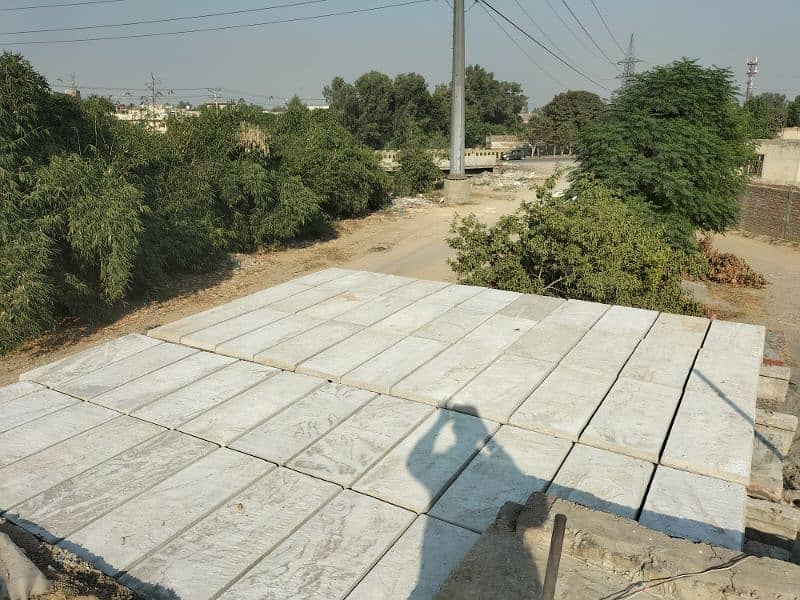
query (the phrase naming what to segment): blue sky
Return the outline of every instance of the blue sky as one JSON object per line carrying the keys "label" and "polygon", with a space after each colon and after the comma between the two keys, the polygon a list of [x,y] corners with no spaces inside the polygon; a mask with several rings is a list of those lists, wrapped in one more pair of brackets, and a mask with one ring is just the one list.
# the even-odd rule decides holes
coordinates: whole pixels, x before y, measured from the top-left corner
{"label": "blue sky", "polygon": [[[371,68],[393,74],[412,71],[421,73],[432,83],[449,80],[452,10],[444,0],[357,15],[220,32],[74,44],[18,45],[19,41],[63,39],[247,23],[371,7],[402,0],[328,0],[319,4],[232,16],[113,29],[0,36],[1,48],[23,53],[57,87],[74,73],[80,86],[120,87],[139,95],[152,70],[166,88],[224,87],[224,96],[265,102],[267,96],[282,97],[296,94],[311,100],[320,97],[323,86],[338,74],[350,80]],[[800,3],[796,0],[769,0],[756,4],[740,0],[595,0],[622,46],[634,31],[641,69],[688,55],[704,63],[731,67],[742,82],[746,56],[758,55],[760,62],[757,91],[779,91],[793,97],[800,93],[800,38],[795,31],[800,19]],[[500,78],[521,82],[532,107],[541,105],[562,89],[587,89],[608,96],[606,91],[584,80],[515,32],[519,44],[564,86],[557,85],[520,53],[478,4],[467,14],[467,61],[485,66]],[[280,4],[291,0],[231,0],[222,3],[203,0],[123,0],[109,4],[21,11],[0,11],[0,32],[88,25],[183,16]],[[597,53],[559,0],[549,0],[584,43],[580,44],[550,10],[545,0],[518,0],[578,67],[608,88],[616,87],[615,70]],[[566,0],[607,54],[617,61],[619,52],[588,0]],[[489,0],[532,35],[546,42],[513,0]],[[0,8],[67,2],[71,0],[0,0]],[[198,103],[207,95],[204,91],[185,91],[176,96]]]}

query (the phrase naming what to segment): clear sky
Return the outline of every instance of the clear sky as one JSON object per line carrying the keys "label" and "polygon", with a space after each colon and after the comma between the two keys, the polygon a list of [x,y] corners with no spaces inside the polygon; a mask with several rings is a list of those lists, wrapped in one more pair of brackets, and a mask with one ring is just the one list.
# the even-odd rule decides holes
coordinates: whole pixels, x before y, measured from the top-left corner
{"label": "clear sky", "polygon": [[[197,104],[209,95],[189,88],[223,87],[223,96],[265,103],[268,96],[279,98],[297,94],[312,103],[322,95],[322,87],[338,74],[350,80],[371,69],[394,74],[413,71],[423,74],[430,83],[446,81],[450,77],[452,11],[447,0],[431,0],[425,3],[354,15],[241,29],[172,36],[66,44],[20,45],[21,41],[70,39],[250,23],[374,7],[404,0],[321,0],[316,4],[196,20],[103,29],[9,35],[22,30],[72,27],[194,15],[283,4],[293,0],[229,0],[223,3],[206,0],[121,0],[103,4],[15,11],[4,8],[73,2],[80,0],[0,0],[0,48],[23,53],[57,88],[74,74],[85,95],[92,92],[87,86],[123,88],[98,92],[140,96],[152,70],[165,88],[183,89],[173,99],[183,98]],[[800,0],[768,0],[758,3],[742,0],[594,0],[616,37],[625,48],[630,34],[635,32],[637,55],[648,62],[638,64],[639,69],[685,56],[700,59],[701,63],[732,67],[740,83],[744,80],[744,64],[748,54],[760,57],[757,91],[778,91],[793,97],[800,93],[800,34]],[[526,52],[563,85],[559,85],[531,63],[495,25],[479,4],[467,14],[467,62],[481,64],[501,78],[521,82],[532,107],[540,106],[562,89],[587,89],[608,96],[608,92],[584,80],[505,24]],[[581,42],[561,23],[545,0],[488,0],[532,36],[551,45],[520,8],[520,3],[575,66],[609,89],[617,86],[615,68],[596,50],[560,0],[548,0]],[[589,0],[566,1],[605,52],[615,61],[622,57]]]}

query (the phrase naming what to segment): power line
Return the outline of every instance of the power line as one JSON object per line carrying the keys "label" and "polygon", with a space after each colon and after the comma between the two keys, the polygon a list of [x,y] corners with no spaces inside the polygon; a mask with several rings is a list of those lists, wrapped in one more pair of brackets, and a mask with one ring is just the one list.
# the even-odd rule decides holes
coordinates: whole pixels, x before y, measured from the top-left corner
{"label": "power line", "polygon": [[515,0],[515,2],[521,10],[542,35],[548,40],[552,47],[562,54],[569,61],[574,63],[575,61],[570,58],[556,43],[551,37],[538,23],[521,3],[519,0]]}
{"label": "power line", "polygon": [[511,35],[488,9],[481,2],[481,7],[492,20],[520,51],[537,67],[547,76],[558,85],[562,87],[566,87],[563,83],[550,73],[534,59],[528,53]]}
{"label": "power line", "polygon": [[559,12],[555,8],[551,2],[551,0],[545,0],[548,6],[553,13],[572,36],[587,52],[593,56],[597,57],[597,54],[587,46],[583,39],[580,37],[578,35],[563,18]]}
{"label": "power line", "polygon": [[272,25],[324,19],[337,16],[345,16],[373,12],[387,9],[422,4],[431,0],[406,0],[408,1],[366,8],[299,17],[253,23],[190,29],[167,32],[156,32],[115,36],[101,36],[89,38],[50,40],[41,40],[0,43],[3,46],[12,46],[50,44],[62,44],[98,41],[145,38],[189,34],[203,32],[231,30]]}
{"label": "power line", "polygon": [[179,17],[133,21],[121,23],[80,26],[61,28],[52,28],[4,32],[0,32],[0,35],[13,35],[54,32],[61,32],[81,30],[122,27],[147,24],[153,24],[189,20],[203,19],[220,16],[225,16],[266,11],[282,8],[294,7],[313,4],[317,4],[330,1],[331,0],[305,0],[294,2],[274,5],[265,7],[208,13],[204,14]]}
{"label": "power line", "polygon": [[568,62],[534,37],[485,0],[481,0],[481,3],[485,5],[509,24],[548,53],[570,69],[585,79],[597,86],[605,90],[610,92],[611,90],[586,74],[582,71]]}
{"label": "power line", "polygon": [[565,0],[562,0],[562,2],[567,9],[586,35],[594,45],[601,53],[610,64],[616,68],[614,61],[610,58],[594,38]]}
{"label": "power line", "polygon": [[590,0],[590,1],[599,17],[613,41],[623,55],[626,54],[624,50],[607,23],[595,1],[596,0]]}
{"label": "power line", "polygon": [[9,11],[18,11],[51,8],[70,7],[87,5],[91,5],[113,3],[123,2],[128,0],[86,0],[88,1],[83,1],[58,4],[34,5],[27,6],[0,8],[0,11],[4,12]]}

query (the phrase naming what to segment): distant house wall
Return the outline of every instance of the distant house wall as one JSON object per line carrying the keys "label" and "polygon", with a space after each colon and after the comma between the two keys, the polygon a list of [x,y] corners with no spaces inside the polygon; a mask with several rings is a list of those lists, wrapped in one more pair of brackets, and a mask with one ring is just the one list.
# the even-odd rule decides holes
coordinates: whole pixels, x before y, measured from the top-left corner
{"label": "distant house wall", "polygon": [[741,215],[740,224],[741,229],[755,233],[796,242],[800,242],[800,187],[790,186],[775,186],[751,184],[740,198]]}
{"label": "distant house wall", "polygon": [[757,153],[764,158],[760,170],[760,175],[757,171],[754,183],[769,185],[790,186],[800,186],[800,139],[793,139],[758,140]]}

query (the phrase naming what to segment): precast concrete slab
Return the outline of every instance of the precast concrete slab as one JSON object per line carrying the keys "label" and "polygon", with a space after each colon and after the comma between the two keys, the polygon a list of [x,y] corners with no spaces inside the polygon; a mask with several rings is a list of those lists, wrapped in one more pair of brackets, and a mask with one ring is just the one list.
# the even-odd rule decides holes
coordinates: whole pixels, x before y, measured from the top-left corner
{"label": "precast concrete slab", "polygon": [[183,336],[180,343],[204,350],[213,351],[219,346],[224,343],[289,316],[289,313],[277,311],[269,307],[255,310]]}
{"label": "precast concrete slab", "polygon": [[432,414],[352,486],[355,490],[420,513],[427,512],[441,494],[456,477],[462,469],[490,438],[498,428],[497,423],[439,408]]}
{"label": "precast concrete slab", "polygon": [[573,445],[568,441],[509,426],[503,426],[486,444],[431,509],[430,515],[477,532],[482,532],[494,521],[499,510],[506,501],[524,503],[533,492],[546,490]]}
{"label": "precast concrete slab", "polygon": [[448,307],[454,307],[471,298],[484,290],[484,288],[472,286],[453,284],[441,289],[433,293],[426,297],[425,302],[436,304],[441,304]]}
{"label": "precast concrete slab", "polygon": [[490,315],[482,312],[471,311],[455,307],[415,331],[413,336],[449,343],[453,343],[472,331],[488,319]]}
{"label": "precast concrete slab", "polygon": [[370,326],[374,330],[397,335],[406,336],[421,328],[438,317],[448,312],[450,307],[445,304],[427,302],[426,297],[421,300],[415,302],[377,322]]}
{"label": "precast concrete slab", "polygon": [[341,377],[400,341],[403,336],[384,332],[366,329],[355,334],[304,361],[297,366],[296,372],[317,376],[339,382]]}
{"label": "precast concrete slab", "polygon": [[743,545],[747,494],[744,485],[665,467],[658,466],[639,521],[643,526],[675,536],[695,541],[701,541],[741,551]]}
{"label": "precast concrete slab", "polygon": [[697,352],[696,348],[686,345],[664,345],[661,341],[648,338],[639,344],[621,372],[622,377],[655,384],[674,387],[681,391],[685,385],[693,366]]}
{"label": "precast concrete slab", "polygon": [[339,294],[302,310],[298,314],[318,319],[325,320],[333,319],[342,314],[355,309],[378,297],[376,294],[370,294],[361,292],[348,291]]}
{"label": "precast concrete slab", "polygon": [[301,452],[341,422],[349,417],[377,395],[373,392],[330,383],[322,386],[249,432],[231,444],[231,448],[250,454],[281,465]]}
{"label": "precast concrete slab", "polygon": [[273,309],[281,312],[290,313],[297,313],[340,294],[340,290],[336,289],[321,287],[313,287],[268,305]]}
{"label": "precast concrete slab", "polygon": [[644,499],[654,468],[653,464],[626,456],[576,443],[546,493],[572,501],[587,507],[635,519]]}
{"label": "precast concrete slab", "polygon": [[[395,506],[346,490],[334,499],[220,596],[220,600],[254,600],[264,598],[292,600],[299,598],[311,600],[343,600],[348,594],[412,522],[414,514]],[[320,577],[319,573],[326,573],[327,577]]]}
{"label": "precast concrete slab", "polygon": [[655,322],[659,314],[657,311],[647,310],[629,307],[619,306],[612,306],[594,325],[593,330],[602,331],[616,335],[620,335],[625,337],[632,336],[637,336],[643,338]]}
{"label": "precast concrete slab", "polygon": [[252,361],[261,353],[278,344],[308,331],[324,323],[324,321],[296,315],[292,315],[285,318],[223,343],[216,348],[216,352],[222,354],[245,360]]}
{"label": "precast concrete slab", "polygon": [[59,544],[93,564],[107,575],[115,576],[124,571],[169,540],[218,508],[221,504],[276,467],[270,463],[227,449],[219,449],[164,480],[144,494],[139,495],[71,534]]}
{"label": "precast concrete slab", "polygon": [[237,580],[265,555],[294,533],[296,529],[315,513],[340,490],[337,486],[279,467],[270,472],[200,521],[176,537],[127,571],[119,581],[145,597],[172,600],[178,597],[205,600],[216,596]]}
{"label": "precast concrete slab", "polygon": [[46,389],[46,387],[32,381],[20,381],[0,389],[0,409],[10,401],[26,395],[36,391],[40,391]]}
{"label": "precast concrete slab", "polygon": [[0,414],[2,418],[0,422],[0,432],[7,431],[19,426],[47,415],[78,402],[75,398],[44,388],[26,394],[16,395],[0,403]]}
{"label": "precast concrete slab", "polygon": [[335,320],[350,323],[366,327],[374,324],[384,319],[397,312],[423,297],[426,294],[420,293],[418,294],[410,293],[402,295],[395,291],[395,295],[387,296],[380,296],[346,312],[337,316]]}
{"label": "precast concrete slab", "polygon": [[732,355],[753,357],[759,360],[763,357],[766,333],[765,327],[761,326],[718,320],[712,321],[703,345],[704,349],[713,350]]}
{"label": "precast concrete slab", "polygon": [[519,297],[504,308],[499,311],[499,314],[517,318],[522,318],[538,322],[542,320],[549,315],[557,308],[566,302],[564,299],[545,296],[540,296],[532,294],[526,294]]}
{"label": "precast concrete slab", "polygon": [[475,532],[420,514],[402,536],[370,571],[347,597],[348,600],[368,600],[401,598],[411,600],[427,600],[432,599],[451,572],[455,569],[479,537]]}
{"label": "precast concrete slab", "polygon": [[389,396],[379,396],[326,434],[289,462],[289,467],[307,474],[348,487],[395,446],[409,435],[433,410],[428,406]]}
{"label": "precast concrete slab", "polygon": [[580,437],[580,443],[608,450],[631,457],[658,463],[661,451],[681,397],[681,389],[629,379],[620,378],[614,385]]}
{"label": "precast concrete slab", "polygon": [[483,289],[481,292],[466,300],[459,305],[462,309],[491,314],[497,313],[505,308],[523,295],[519,293],[508,291],[492,289]]}
{"label": "precast concrete slab", "polygon": [[54,388],[74,378],[91,372],[146,349],[159,344],[159,340],[136,334],[129,334],[47,364],[22,374],[19,379],[27,381],[33,381],[49,387]]}
{"label": "precast concrete slab", "polygon": [[293,370],[301,363],[330,347],[362,330],[360,326],[342,322],[327,321],[314,328],[278,344],[256,355],[255,361],[267,365],[289,370]]}
{"label": "precast concrete slab", "polygon": [[618,374],[639,343],[642,337],[635,333],[616,334],[610,331],[593,329],[586,334],[564,358],[561,362],[564,366],[585,369],[607,374]]}
{"label": "precast concrete slab", "polygon": [[292,280],[291,281],[305,285],[312,286],[320,285],[334,280],[342,278],[355,272],[353,270],[336,267],[334,267],[310,273]]}
{"label": "precast concrete slab", "polygon": [[702,346],[711,321],[705,318],[665,313],[661,313],[648,333],[647,338],[658,344],[668,347],[683,346],[696,349]]}

